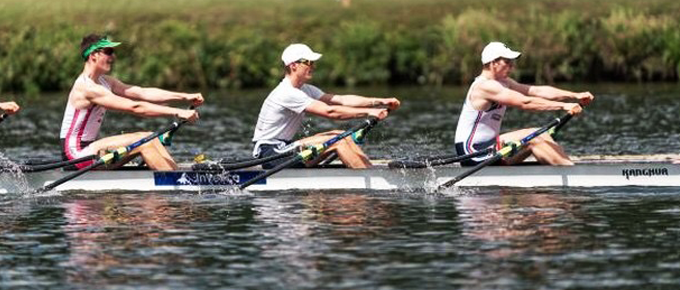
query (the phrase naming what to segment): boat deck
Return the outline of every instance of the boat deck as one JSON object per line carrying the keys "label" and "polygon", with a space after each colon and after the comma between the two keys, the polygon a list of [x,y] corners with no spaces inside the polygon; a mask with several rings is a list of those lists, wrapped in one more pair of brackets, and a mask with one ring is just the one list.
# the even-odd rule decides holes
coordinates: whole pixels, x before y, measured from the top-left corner
{"label": "boat deck", "polygon": [[[665,186],[680,187],[680,165],[672,163],[679,155],[631,156],[612,157],[606,156],[582,156],[575,159],[578,165],[567,167],[538,165],[532,162],[519,166],[490,166],[460,181],[456,186],[469,187],[499,186],[506,187],[601,187],[624,186]],[[336,164],[323,168],[286,169],[248,187],[248,191],[274,191],[299,189],[303,190],[346,189],[387,190],[434,190],[439,185],[470,169],[456,165],[414,169],[392,169],[387,167],[387,160],[377,160],[374,167],[370,169],[348,169]],[[239,185],[264,171],[258,167],[231,171],[207,170],[191,170],[191,164],[181,164],[180,170],[163,172],[148,170],[142,167],[129,166],[119,170],[104,170],[92,171],[57,187],[57,191],[180,191],[233,190]],[[19,192],[28,191],[50,183],[72,172],[59,170],[52,170],[25,174],[3,173],[0,182],[0,192]]]}

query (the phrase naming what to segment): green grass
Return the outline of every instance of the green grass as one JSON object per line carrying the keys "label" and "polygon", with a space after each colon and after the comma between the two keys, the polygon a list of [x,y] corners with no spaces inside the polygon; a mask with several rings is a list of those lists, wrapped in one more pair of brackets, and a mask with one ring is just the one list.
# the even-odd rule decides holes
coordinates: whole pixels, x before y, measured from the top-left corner
{"label": "green grass", "polygon": [[279,59],[280,51],[291,42],[305,42],[325,55],[318,67],[315,83],[353,86],[365,84],[465,84],[480,71],[479,52],[488,41],[500,40],[525,53],[519,63],[518,79],[535,82],[580,81],[677,81],[680,70],[680,3],[669,0],[562,1],[528,0],[353,0],[350,8],[344,8],[335,0],[167,0],[160,1],[102,0],[2,0],[0,8],[0,92],[10,91],[36,95],[40,92],[66,90],[82,67],[77,48],[81,37],[90,32],[105,33],[125,43],[119,51],[115,74],[128,82],[176,89],[262,87],[274,85],[282,75]]}

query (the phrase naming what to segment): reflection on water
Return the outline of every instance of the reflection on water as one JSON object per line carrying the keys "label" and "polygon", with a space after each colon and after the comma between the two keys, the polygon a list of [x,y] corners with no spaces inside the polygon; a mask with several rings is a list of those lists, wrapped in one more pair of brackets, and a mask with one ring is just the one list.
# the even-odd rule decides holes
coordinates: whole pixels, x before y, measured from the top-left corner
{"label": "reflection on water", "polygon": [[53,289],[89,288],[104,285],[119,287],[211,289],[215,287],[252,288],[352,289],[365,288],[423,289],[427,288],[502,289],[554,289],[657,286],[670,287],[680,282],[680,258],[676,244],[680,237],[680,195],[677,189],[599,189],[578,191],[547,189],[541,190],[496,188],[477,190],[454,196],[405,193],[325,192],[294,192],[266,195],[233,196],[176,194],[131,194],[71,195],[46,199],[18,199],[0,206],[0,277],[5,285],[23,285],[32,283]]}
{"label": "reflection on water", "polygon": [[485,253],[495,258],[505,258],[515,255],[519,255],[530,248],[533,252],[546,253],[555,253],[563,250],[570,245],[570,241],[561,238],[573,236],[568,227],[562,226],[566,222],[578,222],[579,205],[564,200],[560,195],[550,194],[536,194],[518,195],[506,190],[501,190],[499,195],[491,196],[480,196],[464,197],[459,199],[460,210],[466,213],[460,217],[465,224],[464,234],[476,239],[484,240],[490,243],[501,243],[502,247],[485,249]]}

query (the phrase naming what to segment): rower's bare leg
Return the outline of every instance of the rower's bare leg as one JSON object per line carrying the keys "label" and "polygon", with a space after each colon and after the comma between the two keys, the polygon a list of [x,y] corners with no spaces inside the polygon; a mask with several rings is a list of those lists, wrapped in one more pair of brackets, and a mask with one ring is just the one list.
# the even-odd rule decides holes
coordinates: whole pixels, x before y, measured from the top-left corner
{"label": "rower's bare leg", "polygon": [[[574,165],[562,147],[554,141],[554,140],[547,132],[530,141],[529,143],[527,152],[520,152],[514,157],[507,159],[508,164],[516,164],[521,162],[529,156],[529,153],[534,156],[539,163],[549,165],[570,166]],[[510,140],[519,140],[534,132],[537,128],[529,128],[506,133],[500,136],[501,141],[506,142]]]}
{"label": "rower's bare leg", "polygon": [[[334,152],[336,152],[341,161],[348,167],[357,169],[362,168],[370,168],[371,164],[369,158],[357,144],[355,144],[351,137],[347,137],[330,146],[321,156],[321,157],[314,160],[307,165],[313,166],[324,160],[328,156]],[[339,130],[335,130],[333,131],[325,132],[300,140],[302,144],[309,145],[313,145],[320,144],[330,139],[343,132]]]}
{"label": "rower's bare leg", "polygon": [[[140,154],[150,169],[164,171],[177,169],[177,165],[166,149],[157,138],[133,150],[129,155],[121,161],[116,163],[113,167],[118,167],[137,156]],[[138,132],[119,135],[103,138],[94,142],[89,145],[94,151],[99,152],[115,149],[129,145],[153,133],[151,132]]]}

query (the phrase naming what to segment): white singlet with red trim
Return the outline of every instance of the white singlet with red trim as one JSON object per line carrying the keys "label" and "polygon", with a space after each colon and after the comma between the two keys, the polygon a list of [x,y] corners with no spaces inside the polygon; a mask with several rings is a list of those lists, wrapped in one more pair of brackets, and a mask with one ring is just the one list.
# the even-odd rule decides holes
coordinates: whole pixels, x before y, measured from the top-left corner
{"label": "white singlet with red trim", "polygon": [[[69,102],[66,107],[60,133],[60,139],[64,139],[64,152],[69,160],[78,158],[96,153],[91,151],[88,147],[83,148],[83,143],[88,144],[94,141],[97,137],[106,112],[105,108],[96,105],[92,105],[83,109],[75,109]],[[106,81],[103,76],[99,76],[99,85],[85,75],[81,75],[75,82],[74,86],[77,84],[83,84],[87,86],[101,85],[110,91],[110,86]]]}
{"label": "white singlet with red trim", "polygon": [[501,124],[506,110],[506,106],[494,102],[489,109],[482,111],[477,110],[472,107],[470,97],[474,88],[482,82],[490,80],[485,77],[479,75],[471,85],[466,97],[458,122],[455,137],[455,142],[463,144],[466,154],[472,153],[481,149],[475,149],[472,145],[479,144],[490,143],[498,137],[500,133]]}

